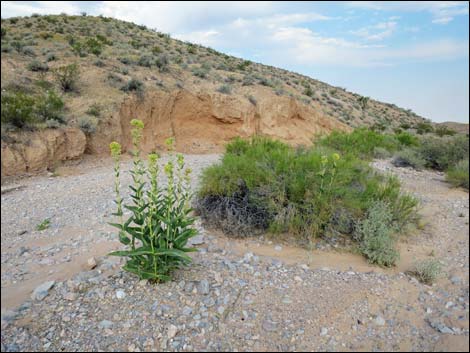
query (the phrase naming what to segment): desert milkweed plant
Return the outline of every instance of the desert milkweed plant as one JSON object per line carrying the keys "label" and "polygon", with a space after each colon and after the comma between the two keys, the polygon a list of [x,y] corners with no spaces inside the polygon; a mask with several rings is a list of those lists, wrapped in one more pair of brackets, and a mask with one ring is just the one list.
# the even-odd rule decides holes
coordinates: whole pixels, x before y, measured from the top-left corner
{"label": "desert milkweed plant", "polygon": [[[185,167],[184,155],[174,153],[174,139],[170,138],[166,142],[169,153],[169,160],[163,168],[168,181],[166,187],[161,186],[158,179],[160,172],[158,164],[159,156],[155,152],[148,155],[147,167],[141,157],[140,146],[144,125],[142,121],[134,119],[130,122],[132,126],[133,156],[133,165],[131,171],[132,183],[129,187],[131,200],[130,204],[125,204],[119,192],[120,178],[120,165],[121,146],[116,142],[111,143],[110,147],[112,156],[115,162],[115,187],[117,210],[114,215],[119,217],[119,223],[110,223],[119,229],[119,241],[129,249],[109,253],[109,255],[126,257],[127,261],[123,269],[136,275],[141,279],[147,279],[159,282],[170,280],[172,271],[191,262],[191,258],[186,254],[197,249],[187,247],[187,241],[198,233],[192,226],[195,220],[190,214],[192,210],[188,204],[191,198],[190,185],[190,169]],[[123,208],[129,210],[132,214],[124,221]]]}

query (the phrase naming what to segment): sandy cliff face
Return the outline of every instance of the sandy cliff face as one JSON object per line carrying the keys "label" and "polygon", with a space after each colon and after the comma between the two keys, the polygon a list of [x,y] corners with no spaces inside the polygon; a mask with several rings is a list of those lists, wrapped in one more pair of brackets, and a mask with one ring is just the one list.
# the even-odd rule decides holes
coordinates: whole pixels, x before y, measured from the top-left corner
{"label": "sandy cliff face", "polygon": [[256,105],[241,96],[219,94],[193,93],[183,90],[169,92],[149,92],[144,97],[128,96],[121,105],[119,110],[100,124],[98,133],[87,137],[80,130],[71,128],[24,133],[12,137],[18,142],[12,143],[2,142],[2,176],[8,176],[43,171],[64,160],[78,158],[85,152],[95,154],[109,153],[109,142],[114,141],[121,142],[124,151],[131,149],[130,121],[135,118],[142,119],[145,125],[143,140],[143,150],[147,152],[164,149],[164,141],[169,137],[175,137],[177,151],[189,153],[202,153],[222,151],[225,144],[236,136],[246,137],[258,134],[280,139],[292,145],[310,145],[314,136],[319,133],[327,133],[333,130],[350,130],[348,126],[335,119],[327,117],[314,108],[299,103],[294,99],[269,93],[260,96]]}
{"label": "sandy cliff face", "polygon": [[171,93],[161,92],[148,93],[144,98],[130,97],[124,101],[120,109],[110,121],[114,122],[104,126],[100,130],[89,142],[89,149],[94,153],[107,152],[109,142],[116,140],[121,142],[125,150],[131,148],[130,121],[134,118],[142,119],[145,125],[143,141],[143,150],[148,151],[163,149],[165,139],[171,136],[175,137],[177,151],[189,153],[201,153],[221,151],[226,143],[236,136],[246,137],[258,134],[280,139],[292,145],[310,145],[314,136],[319,133],[327,133],[333,130],[350,130],[348,126],[334,119],[327,117],[310,107],[298,103],[292,98],[273,95],[264,96],[256,105],[249,102],[246,98],[221,94],[197,94],[180,90]]}
{"label": "sandy cliff face", "polygon": [[74,128],[65,128],[63,129],[50,129],[34,132],[25,132],[11,135],[11,138],[16,142],[7,143],[2,140],[1,147],[1,176],[7,176],[18,175],[28,173],[40,172],[53,167],[58,163],[62,161],[79,158],[84,152],[86,144],[86,139],[85,135],[80,129]]}

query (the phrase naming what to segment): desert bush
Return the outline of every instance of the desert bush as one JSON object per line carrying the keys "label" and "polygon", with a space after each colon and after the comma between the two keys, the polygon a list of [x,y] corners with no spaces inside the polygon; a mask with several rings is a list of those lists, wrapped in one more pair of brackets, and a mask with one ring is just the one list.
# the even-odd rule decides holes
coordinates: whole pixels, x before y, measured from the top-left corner
{"label": "desert bush", "polygon": [[28,64],[28,68],[30,71],[37,72],[47,72],[49,69],[48,65],[37,60],[34,60]]}
{"label": "desert bush", "polygon": [[389,267],[395,265],[399,258],[399,254],[395,247],[395,241],[393,237],[393,221],[390,206],[386,203],[382,201],[378,201],[373,203],[367,212],[367,217],[356,225],[355,238],[359,243],[359,247],[363,255],[372,263],[382,266]]}
{"label": "desert bush", "polygon": [[36,118],[34,114],[34,107],[35,101],[34,97],[26,93],[20,92],[11,92],[2,90],[1,97],[1,120],[2,124],[10,124],[17,128],[21,128],[36,121]]}
{"label": "desert bush", "polygon": [[5,38],[7,33],[7,32],[6,28],[2,27],[1,28],[1,39]]}
{"label": "desert bush", "polygon": [[209,71],[200,67],[198,68],[194,68],[192,71],[193,75],[200,78],[206,78]]}
{"label": "desert bush", "polygon": [[248,98],[249,102],[255,106],[257,105],[257,101],[255,97],[251,95],[249,95]]}
{"label": "desert bush", "polygon": [[441,137],[446,136],[452,136],[456,134],[456,131],[453,130],[444,125],[440,125],[442,126],[437,126],[434,131],[434,132],[436,135]]}
{"label": "desert bush", "polygon": [[53,53],[49,53],[48,55],[47,53],[46,60],[48,62],[49,62],[57,60],[57,56]]}
{"label": "desert bush", "polygon": [[421,156],[417,150],[410,148],[406,148],[396,153],[392,161],[392,164],[397,167],[410,167],[415,169],[420,170],[424,169],[426,162]]}
{"label": "desert bush", "polygon": [[61,89],[65,92],[75,91],[77,89],[77,85],[80,74],[79,66],[75,63],[57,68],[54,71],[55,78],[59,85]]}
{"label": "desert bush", "polygon": [[86,114],[91,115],[96,117],[100,117],[101,113],[101,107],[99,104],[95,103],[91,105],[86,112]]}
{"label": "desert bush", "polygon": [[328,227],[338,225],[338,217],[333,216],[339,208],[358,219],[364,216],[373,200],[382,200],[390,205],[390,214],[397,228],[406,226],[409,222],[413,222],[416,212],[416,200],[400,192],[400,185],[396,179],[383,177],[373,173],[370,167],[350,153],[340,158],[339,154],[324,147],[316,147],[309,149],[294,149],[280,142],[258,137],[249,140],[236,139],[227,145],[225,154],[220,164],[212,166],[204,171],[198,197],[197,208],[205,222],[226,229],[232,227],[243,234],[268,230],[274,233],[287,232],[295,236],[302,243],[308,243],[317,236],[324,236]]}
{"label": "desert bush", "polygon": [[62,126],[62,122],[61,121],[49,119],[50,120],[46,120],[45,123],[46,128],[55,129],[60,128]]}
{"label": "desert bush", "polygon": [[138,59],[137,64],[137,65],[145,67],[151,68],[154,63],[154,60],[152,56],[148,55],[143,55]]}
{"label": "desert bush", "polygon": [[429,259],[428,260],[424,260],[416,263],[410,271],[407,271],[409,274],[415,277],[421,282],[430,285],[434,283],[441,274],[442,267],[438,259]]}
{"label": "desert bush", "polygon": [[231,94],[232,90],[230,85],[222,85],[216,90],[219,92],[225,94]]}
{"label": "desert bush", "polygon": [[92,116],[84,116],[79,118],[77,122],[79,127],[84,133],[89,134],[96,132],[98,125],[98,120],[96,117]]}
{"label": "desert bush", "polygon": [[127,92],[142,92],[144,88],[144,86],[142,82],[140,80],[132,78],[132,79],[127,82],[121,89],[122,91]]}
{"label": "desert bush", "polygon": [[106,64],[103,60],[99,59],[98,59],[96,60],[95,60],[93,64],[96,66],[101,68],[106,66]]}
{"label": "desert bush", "polygon": [[419,141],[418,137],[410,133],[406,132],[398,132],[395,137],[401,145],[408,147],[413,146],[417,146],[419,145]]}
{"label": "desert bush", "polygon": [[419,122],[415,127],[416,130],[418,134],[422,135],[423,134],[430,133],[434,131],[434,128],[432,124],[428,122]]}
{"label": "desert bush", "polygon": [[89,52],[97,56],[99,56],[102,52],[104,48],[104,44],[102,42],[95,38],[88,38],[85,43],[88,52]]}
{"label": "desert bush", "polygon": [[447,171],[446,176],[448,182],[457,187],[462,187],[469,190],[469,159],[464,159],[459,162],[454,166],[453,166]]}
{"label": "desert bush", "polygon": [[343,154],[353,154],[363,158],[373,158],[374,150],[379,147],[387,150],[393,152],[400,148],[400,144],[394,136],[377,132],[363,128],[359,128],[350,133],[335,131],[327,136],[324,136],[318,139],[316,143],[319,146],[323,146],[335,149]]}
{"label": "desert bush", "polygon": [[35,103],[34,110],[37,116],[40,121],[55,120],[55,121],[64,122],[64,119],[62,115],[62,112],[64,108],[64,103],[62,99],[56,92],[52,90],[48,90],[43,94],[37,97]]}
{"label": "desert bush", "polygon": [[[140,156],[140,141],[142,136],[143,122],[133,119],[131,123],[133,127],[132,132],[134,149],[133,154],[134,160],[131,172],[133,183],[130,187],[132,204],[123,206],[119,188],[120,167],[119,169],[120,147],[115,141],[111,145],[111,152],[115,160],[115,186],[117,209],[116,216],[120,219],[119,223],[112,224],[119,229],[119,240],[131,249],[112,252],[110,255],[127,257],[127,262],[123,269],[136,275],[141,279],[147,279],[159,282],[171,280],[172,271],[191,262],[191,258],[186,254],[197,249],[187,247],[187,241],[198,233],[192,226],[195,219],[189,216],[191,210],[189,203],[191,197],[190,188],[190,169],[185,167],[184,157],[179,154],[175,157],[173,150],[174,141],[170,139],[166,141],[170,151],[170,159],[163,169],[169,182],[165,190],[158,182],[160,171],[158,165],[158,155],[154,153],[148,155],[148,164],[146,168]],[[122,208],[124,207],[131,211],[129,218],[124,222]],[[145,191],[147,182],[150,187]]]}
{"label": "desert bush", "polygon": [[440,137],[429,135],[421,138],[421,142],[418,150],[422,157],[426,162],[427,167],[443,171],[455,165],[461,160],[469,158],[469,140],[467,136],[463,135],[448,136]]}
{"label": "desert bush", "polygon": [[165,72],[169,70],[169,59],[167,55],[163,54],[162,54],[158,56],[155,61],[155,65],[156,65],[160,72]]}
{"label": "desert bush", "polygon": [[392,153],[388,150],[386,148],[380,147],[375,147],[373,151],[373,154],[374,158],[381,159],[386,159],[391,157],[392,155]]}

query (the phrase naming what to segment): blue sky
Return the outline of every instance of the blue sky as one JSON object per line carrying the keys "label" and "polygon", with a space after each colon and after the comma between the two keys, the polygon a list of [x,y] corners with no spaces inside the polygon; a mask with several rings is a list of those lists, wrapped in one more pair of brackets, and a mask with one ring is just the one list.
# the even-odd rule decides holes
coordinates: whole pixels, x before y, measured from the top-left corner
{"label": "blue sky", "polygon": [[169,33],[174,37],[199,43],[227,53],[266,64],[288,69],[358,93],[407,108],[435,121],[452,121],[469,122],[469,6],[467,2],[434,2],[422,1],[400,2],[227,2],[184,2],[68,1],[1,1],[2,17],[23,16],[35,13],[48,14],[65,12],[69,14],[77,14],[84,11],[92,15],[104,15],[134,22]]}

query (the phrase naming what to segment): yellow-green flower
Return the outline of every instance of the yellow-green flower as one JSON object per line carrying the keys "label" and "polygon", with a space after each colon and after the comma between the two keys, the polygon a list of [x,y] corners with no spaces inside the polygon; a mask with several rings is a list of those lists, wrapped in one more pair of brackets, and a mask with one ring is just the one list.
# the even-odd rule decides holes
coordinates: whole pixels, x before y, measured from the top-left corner
{"label": "yellow-green flower", "polygon": [[131,125],[138,129],[144,129],[144,124],[141,120],[137,119],[132,119],[131,121]]}
{"label": "yellow-green flower", "polygon": [[175,141],[174,137],[170,137],[166,139],[165,142],[166,145],[169,150],[172,150],[174,146]]}
{"label": "yellow-green flower", "polygon": [[322,164],[326,164],[328,161],[328,157],[324,155],[321,157],[321,162]]}
{"label": "yellow-green flower", "polygon": [[157,161],[159,157],[160,156],[156,153],[150,153],[148,156],[148,157],[150,164],[155,164]]}
{"label": "yellow-green flower", "polygon": [[171,175],[173,172],[173,163],[170,161],[165,165],[164,170],[167,175]]}
{"label": "yellow-green flower", "polygon": [[338,161],[340,159],[340,155],[338,153],[334,153],[332,156],[335,161]]}
{"label": "yellow-green flower", "polygon": [[121,155],[121,146],[118,142],[114,141],[109,144],[111,145],[109,145],[112,157],[116,157],[115,158]]}
{"label": "yellow-green flower", "polygon": [[182,168],[184,164],[184,156],[182,154],[178,154],[177,157],[177,162],[179,167]]}

